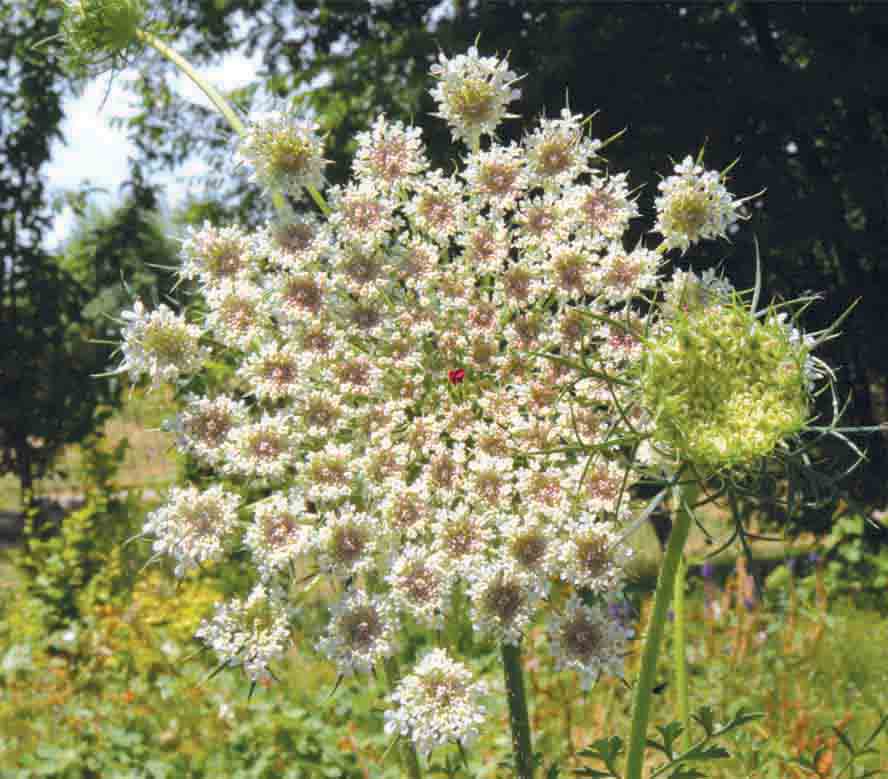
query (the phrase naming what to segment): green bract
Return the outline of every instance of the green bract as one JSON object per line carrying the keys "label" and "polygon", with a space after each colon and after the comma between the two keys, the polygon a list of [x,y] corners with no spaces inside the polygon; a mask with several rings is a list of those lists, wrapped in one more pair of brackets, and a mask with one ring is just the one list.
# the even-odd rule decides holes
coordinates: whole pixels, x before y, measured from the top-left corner
{"label": "green bract", "polygon": [[144,0],[68,0],[65,4],[65,15],[63,31],[75,67],[82,69],[111,63],[137,41],[139,30],[146,18],[146,5]]}
{"label": "green bract", "polygon": [[658,332],[650,337],[642,368],[642,393],[644,405],[653,418],[653,443],[680,461],[696,466],[702,472],[747,465],[771,453],[782,439],[800,432],[808,418],[809,391],[805,370],[807,349],[775,312],[754,315],[737,297],[719,303],[680,310]]}

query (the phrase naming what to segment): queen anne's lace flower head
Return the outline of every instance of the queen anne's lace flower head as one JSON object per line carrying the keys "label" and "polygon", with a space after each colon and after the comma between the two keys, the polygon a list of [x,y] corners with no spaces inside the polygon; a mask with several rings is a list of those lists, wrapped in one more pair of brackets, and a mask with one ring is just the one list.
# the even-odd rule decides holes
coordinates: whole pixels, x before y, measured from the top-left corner
{"label": "queen anne's lace flower head", "polygon": [[263,681],[271,678],[269,667],[272,662],[282,659],[290,644],[289,618],[281,593],[274,594],[261,584],[256,586],[245,600],[236,599],[218,606],[213,617],[202,622],[196,633],[196,637],[204,641],[217,655],[220,662],[232,666],[243,666],[245,674],[251,681]]}
{"label": "queen anne's lace flower head", "polygon": [[154,536],[153,550],[157,553],[169,555],[176,561],[175,572],[178,577],[204,563],[220,559],[224,552],[224,544],[233,532],[237,524],[237,513],[240,502],[238,495],[227,492],[219,485],[215,485],[202,492],[195,487],[172,488],[166,504],[148,515],[144,527],[144,534]]}
{"label": "queen anne's lace flower head", "polygon": [[[442,170],[430,170],[418,130],[381,117],[359,138],[352,178],[312,204],[294,203],[303,188],[321,186],[325,163],[314,123],[279,114],[260,116],[250,126],[240,152],[266,187],[291,197],[259,231],[203,225],[184,241],[182,277],[196,281],[198,326],[163,306],[149,314],[139,302],[127,315],[123,369],[193,391],[173,426],[179,449],[225,481],[224,488],[178,490],[145,524],[157,552],[173,556],[178,575],[238,548],[261,585],[246,598],[225,604],[199,631],[225,664],[242,664],[252,680],[264,680],[289,643],[288,608],[316,580],[319,592],[340,592],[318,647],[344,675],[370,672],[395,652],[397,631],[435,635],[467,612],[475,631],[499,643],[519,645],[541,612],[558,610],[548,629],[557,667],[576,670],[586,688],[602,673],[620,673],[627,631],[600,608],[622,587],[630,551],[625,539],[637,510],[632,489],[639,477],[689,463],[701,472],[751,464],[803,427],[818,366],[809,353],[814,344],[777,311],[750,312],[727,282],[710,272],[664,275],[663,250],[726,234],[738,212],[722,178],[686,160],[660,185],[657,227],[665,239],[656,252],[626,238],[639,211],[624,174],[597,168],[599,144],[585,135],[586,119],[567,110],[541,123],[517,145],[493,135],[518,91],[505,59],[480,57],[475,49],[455,58],[441,57],[433,69],[438,110],[470,150]],[[482,692],[465,667],[434,649],[399,683],[385,718],[389,732],[411,738],[424,753],[446,742],[471,742],[483,721]],[[243,547],[237,544],[238,490],[245,498]]]}
{"label": "queen anne's lace flower head", "polygon": [[415,667],[412,673],[402,679],[390,697],[393,707],[385,711],[386,733],[399,735],[411,739],[420,753],[427,754],[437,747],[456,741],[465,748],[477,738],[487,712],[480,700],[488,693],[484,682],[475,682],[469,669],[463,664],[450,658],[445,650],[435,649],[428,653]]}
{"label": "queen anne's lace flower head", "polygon": [[323,171],[327,161],[323,159],[323,145],[315,122],[277,111],[254,116],[248,127],[239,149],[239,157],[253,168],[255,181],[273,190],[282,190],[298,198],[305,187],[322,188],[324,181]]}
{"label": "queen anne's lace flower head", "polygon": [[148,313],[141,301],[137,300],[132,309],[121,314],[126,324],[123,336],[123,361],[117,370],[128,373],[136,382],[144,375],[150,376],[153,384],[175,381],[183,374],[197,372],[202,366],[208,351],[200,346],[202,331],[198,325],[188,323],[183,315],[177,315],[163,303],[154,311]]}
{"label": "queen anne's lace flower head", "polygon": [[706,171],[689,156],[674,167],[674,174],[663,180],[658,186],[661,195],[655,201],[658,217],[653,230],[662,234],[665,249],[678,248],[684,252],[692,245],[703,239],[726,237],[728,229],[738,220],[737,205],[724,185],[721,174],[713,171]]}
{"label": "queen anne's lace flower head", "polygon": [[438,105],[439,111],[438,115],[449,122],[454,139],[462,139],[473,149],[482,135],[492,135],[502,119],[507,117],[507,105],[520,97],[520,91],[513,86],[518,78],[508,67],[507,60],[494,57],[481,57],[475,47],[471,47],[467,53],[451,58],[440,52],[437,64],[431,67],[430,72],[438,80],[431,92]]}

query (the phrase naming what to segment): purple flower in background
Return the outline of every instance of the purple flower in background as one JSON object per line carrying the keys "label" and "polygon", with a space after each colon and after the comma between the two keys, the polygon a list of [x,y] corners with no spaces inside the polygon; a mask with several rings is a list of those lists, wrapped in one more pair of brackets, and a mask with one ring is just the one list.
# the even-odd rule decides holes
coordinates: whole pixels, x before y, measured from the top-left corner
{"label": "purple flower in background", "polygon": [[628,601],[615,600],[608,603],[608,613],[610,617],[624,627],[631,627],[635,617],[632,606]]}
{"label": "purple flower in background", "polygon": [[812,565],[816,565],[820,562],[821,556],[815,551],[811,551],[808,556],[808,560]]}
{"label": "purple flower in background", "polygon": [[785,564],[790,574],[794,574],[798,562],[797,558],[792,557],[786,560]]}
{"label": "purple flower in background", "polygon": [[701,571],[703,578],[709,580],[713,578],[715,571],[715,567],[712,562],[707,560],[703,565]]}

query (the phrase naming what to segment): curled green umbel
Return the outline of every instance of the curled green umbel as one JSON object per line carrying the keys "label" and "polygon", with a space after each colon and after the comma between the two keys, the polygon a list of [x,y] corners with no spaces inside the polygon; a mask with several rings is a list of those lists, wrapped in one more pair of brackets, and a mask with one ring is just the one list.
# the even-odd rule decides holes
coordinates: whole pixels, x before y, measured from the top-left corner
{"label": "curled green umbel", "polygon": [[803,342],[782,317],[771,311],[754,314],[737,296],[706,305],[692,304],[681,306],[649,337],[642,370],[643,403],[653,419],[653,444],[703,473],[748,465],[771,454],[782,440],[801,431],[809,417],[809,391],[805,367],[808,351]]}

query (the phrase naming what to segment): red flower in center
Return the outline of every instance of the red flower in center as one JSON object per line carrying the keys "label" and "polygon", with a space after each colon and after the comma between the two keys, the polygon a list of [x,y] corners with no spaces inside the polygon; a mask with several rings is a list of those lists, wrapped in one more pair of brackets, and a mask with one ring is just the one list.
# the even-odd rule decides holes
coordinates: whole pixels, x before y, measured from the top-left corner
{"label": "red flower in center", "polygon": [[448,379],[451,384],[458,384],[462,383],[465,377],[465,370],[461,368],[448,371]]}

